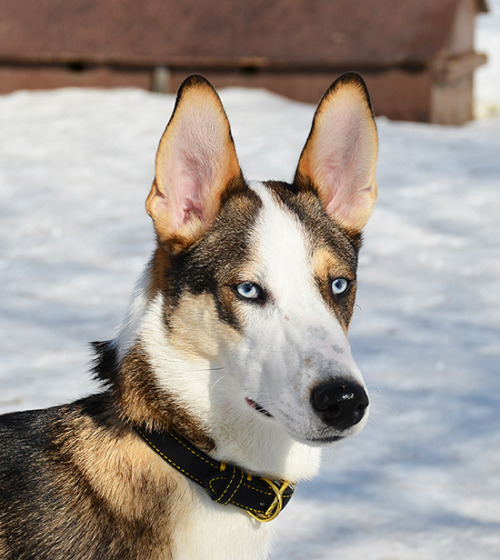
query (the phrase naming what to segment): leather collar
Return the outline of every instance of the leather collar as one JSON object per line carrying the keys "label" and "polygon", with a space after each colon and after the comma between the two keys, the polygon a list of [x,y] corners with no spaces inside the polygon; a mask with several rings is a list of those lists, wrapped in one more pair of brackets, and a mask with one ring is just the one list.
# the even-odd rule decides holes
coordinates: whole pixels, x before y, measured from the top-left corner
{"label": "leather collar", "polygon": [[238,467],[218,461],[198,449],[178,434],[171,432],[164,432],[147,431],[143,428],[134,427],[137,432],[147,444],[169,464],[196,483],[205,488],[212,500],[222,505],[232,504],[246,511],[249,515],[262,522],[270,521],[276,517],[289,501],[294,491],[294,487],[290,482],[277,479],[270,479],[251,475]]}

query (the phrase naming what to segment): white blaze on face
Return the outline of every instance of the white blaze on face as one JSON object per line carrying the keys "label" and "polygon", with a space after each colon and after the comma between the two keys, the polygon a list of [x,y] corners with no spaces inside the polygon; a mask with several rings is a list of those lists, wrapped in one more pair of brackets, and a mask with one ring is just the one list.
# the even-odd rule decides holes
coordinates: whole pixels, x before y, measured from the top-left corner
{"label": "white blaze on face", "polygon": [[322,382],[342,377],[363,383],[360,372],[353,360],[345,333],[340,323],[321,295],[314,279],[313,261],[314,249],[312,241],[296,216],[276,199],[262,183],[252,183],[251,188],[262,200],[263,206],[256,224],[253,239],[256,249],[254,256],[257,278],[247,279],[258,283],[270,297],[264,306],[247,303],[247,323],[245,328],[248,338],[246,374],[243,384],[248,397],[266,409],[294,435],[300,439],[314,438],[326,426],[321,426],[310,405],[310,390]]}

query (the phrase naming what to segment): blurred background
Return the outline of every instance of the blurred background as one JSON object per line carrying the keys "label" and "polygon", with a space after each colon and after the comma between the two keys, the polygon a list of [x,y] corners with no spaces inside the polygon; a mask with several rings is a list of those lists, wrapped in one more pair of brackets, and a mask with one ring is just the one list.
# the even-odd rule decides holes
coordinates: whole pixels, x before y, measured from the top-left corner
{"label": "blurred background", "polygon": [[262,87],[297,100],[316,103],[336,75],[349,70],[359,71],[366,79],[377,114],[394,119],[460,125],[473,117],[473,82],[475,70],[486,62],[486,56],[474,49],[474,31],[477,14],[488,12],[487,0],[257,0],[141,0],[0,0],[0,94],[20,89],[42,89],[72,86],[112,87],[135,86],[158,92],[174,93],[187,74],[195,72],[204,74],[216,87],[241,86]]}

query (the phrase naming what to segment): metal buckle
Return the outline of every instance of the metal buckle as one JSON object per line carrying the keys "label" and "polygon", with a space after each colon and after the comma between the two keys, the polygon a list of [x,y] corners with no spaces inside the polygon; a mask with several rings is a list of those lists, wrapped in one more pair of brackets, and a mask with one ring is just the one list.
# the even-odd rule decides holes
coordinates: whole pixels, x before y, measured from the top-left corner
{"label": "metal buckle", "polygon": [[290,485],[291,483],[287,481],[283,481],[282,485],[279,489],[276,485],[272,480],[266,478],[262,478],[271,488],[275,494],[275,498],[267,510],[263,513],[254,513],[247,510],[248,514],[255,519],[260,522],[268,522],[274,520],[278,516],[282,509],[283,505],[283,495],[285,491]]}

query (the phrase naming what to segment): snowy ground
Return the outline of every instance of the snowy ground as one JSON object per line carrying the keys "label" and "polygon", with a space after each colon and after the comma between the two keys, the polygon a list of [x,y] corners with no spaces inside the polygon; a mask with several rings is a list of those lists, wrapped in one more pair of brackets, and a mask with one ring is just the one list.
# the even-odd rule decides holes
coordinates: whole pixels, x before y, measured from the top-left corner
{"label": "snowy ground", "polygon": [[[326,452],[320,478],[299,487],[297,495],[282,516],[273,559],[478,560],[500,558],[500,80],[500,0],[490,1],[493,13],[479,18],[478,50],[488,51],[493,62],[478,75],[478,113],[489,117],[457,129],[380,120],[379,204],[366,232],[360,268],[360,291],[351,337],[353,350],[370,388],[373,407],[370,423],[362,435]],[[21,92],[0,98],[0,412],[61,403],[88,393],[93,388],[86,372],[89,353],[85,341],[111,338],[124,312],[134,282],[154,245],[151,225],[142,207],[152,178],[154,151],[172,108],[173,99],[135,90],[107,91],[64,90],[51,92]],[[261,91],[230,89],[222,92],[244,171],[251,178],[290,178],[310,125],[313,109]]]}

